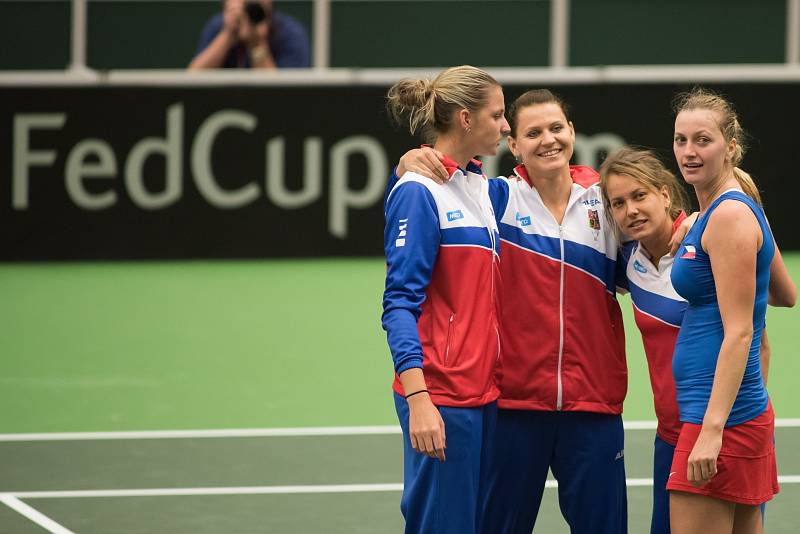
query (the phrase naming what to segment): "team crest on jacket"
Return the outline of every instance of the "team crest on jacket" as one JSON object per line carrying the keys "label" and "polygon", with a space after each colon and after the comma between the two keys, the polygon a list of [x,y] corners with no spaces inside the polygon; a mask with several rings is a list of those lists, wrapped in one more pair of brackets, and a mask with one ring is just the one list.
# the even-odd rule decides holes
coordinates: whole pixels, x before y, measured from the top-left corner
{"label": "team crest on jacket", "polygon": [[597,240],[601,229],[599,215],[597,210],[588,209],[588,216],[589,226],[593,232],[594,239]]}

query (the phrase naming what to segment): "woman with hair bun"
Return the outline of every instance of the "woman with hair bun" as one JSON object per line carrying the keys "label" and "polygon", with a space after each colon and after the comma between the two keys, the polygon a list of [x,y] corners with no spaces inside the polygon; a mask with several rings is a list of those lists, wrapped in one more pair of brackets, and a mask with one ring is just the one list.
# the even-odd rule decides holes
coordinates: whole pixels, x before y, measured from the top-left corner
{"label": "woman with hair bun", "polygon": [[476,67],[462,66],[445,70],[433,79],[401,80],[388,91],[388,108],[392,117],[412,133],[419,133],[445,156],[443,163],[451,179],[442,185],[414,172],[405,173],[391,190],[386,201],[384,244],[387,262],[382,322],[395,365],[394,400],[404,439],[404,488],[401,504],[406,533],[471,534],[477,532],[479,498],[484,489],[484,472],[495,423],[498,392],[493,377],[500,350],[496,301],[499,293],[499,237],[488,193],[488,184],[474,155],[494,155],[500,142],[508,132],[502,88],[491,76]]}
{"label": "woman with hair bun", "polygon": [[695,188],[701,215],[683,240],[670,274],[673,287],[688,303],[675,348],[673,370],[682,425],[668,479],[672,534],[704,533],[763,532],[761,506],[779,491],[774,446],[774,414],[761,374],[759,349],[768,301],[793,305],[797,293],[782,263],[772,261],[777,251],[752,178],[738,167],[744,154],[744,134],[732,105],[722,97],[700,87],[677,97],[673,150],[684,179]]}

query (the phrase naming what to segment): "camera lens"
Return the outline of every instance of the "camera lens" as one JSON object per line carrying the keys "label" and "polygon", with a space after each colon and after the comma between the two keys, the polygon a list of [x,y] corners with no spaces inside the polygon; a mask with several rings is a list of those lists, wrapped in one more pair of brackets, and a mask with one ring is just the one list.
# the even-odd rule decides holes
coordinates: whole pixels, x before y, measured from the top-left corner
{"label": "camera lens", "polygon": [[266,14],[263,7],[259,1],[250,1],[246,2],[245,7],[245,11],[248,17],[252,24],[257,24],[261,22],[266,19]]}

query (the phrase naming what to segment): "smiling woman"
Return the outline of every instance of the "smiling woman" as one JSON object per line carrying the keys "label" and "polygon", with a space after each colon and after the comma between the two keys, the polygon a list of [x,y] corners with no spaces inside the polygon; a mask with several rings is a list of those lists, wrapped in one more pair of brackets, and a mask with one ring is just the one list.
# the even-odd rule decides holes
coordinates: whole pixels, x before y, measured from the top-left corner
{"label": "smiling woman", "polygon": [[575,132],[573,125],[567,118],[567,105],[559,98],[548,90],[533,90],[525,93],[516,100],[510,111],[512,118],[512,133],[508,140],[510,150],[520,162],[524,162],[529,175],[543,178],[561,175],[568,166],[574,150]]}
{"label": "smiling woman", "polygon": [[[563,101],[547,89],[524,92],[510,107],[510,150],[521,163],[510,178],[489,179],[489,193],[501,235],[502,278],[500,332],[503,347],[497,377],[500,390],[498,417],[488,474],[488,493],[482,504],[484,533],[530,532],[535,524],[549,468],[559,482],[559,506],[572,531],[617,533],[626,532],[627,517],[621,410],[628,383],[621,312],[614,296],[618,243],[613,225],[606,223],[597,173],[589,167],[568,164],[574,152],[575,132]],[[412,168],[428,176],[448,176],[432,149],[412,150],[401,159],[397,172]]]}

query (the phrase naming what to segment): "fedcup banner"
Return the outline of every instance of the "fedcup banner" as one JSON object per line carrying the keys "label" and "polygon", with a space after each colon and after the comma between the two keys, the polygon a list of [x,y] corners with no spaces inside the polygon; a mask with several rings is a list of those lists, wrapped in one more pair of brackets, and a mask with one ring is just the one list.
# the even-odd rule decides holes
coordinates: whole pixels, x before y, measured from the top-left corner
{"label": "fedcup banner", "polygon": [[[383,208],[387,178],[401,154],[421,142],[390,123],[385,108],[386,87],[95,87],[4,87],[0,93],[0,261],[358,256],[382,254]],[[743,167],[754,176],[763,194],[767,214],[781,248],[800,249],[800,237],[792,226],[800,186],[794,176],[800,166],[794,131],[800,117],[799,84],[737,84],[715,87],[736,103],[743,126],[752,134]],[[671,150],[674,118],[669,104],[673,95],[687,85],[622,85],[550,86],[567,101],[576,131],[574,163],[597,167],[607,153],[627,143],[654,148],[677,173]],[[514,165],[504,144],[498,157],[484,158],[484,171],[490,176],[510,173]],[[529,87],[505,86],[507,104]]]}

